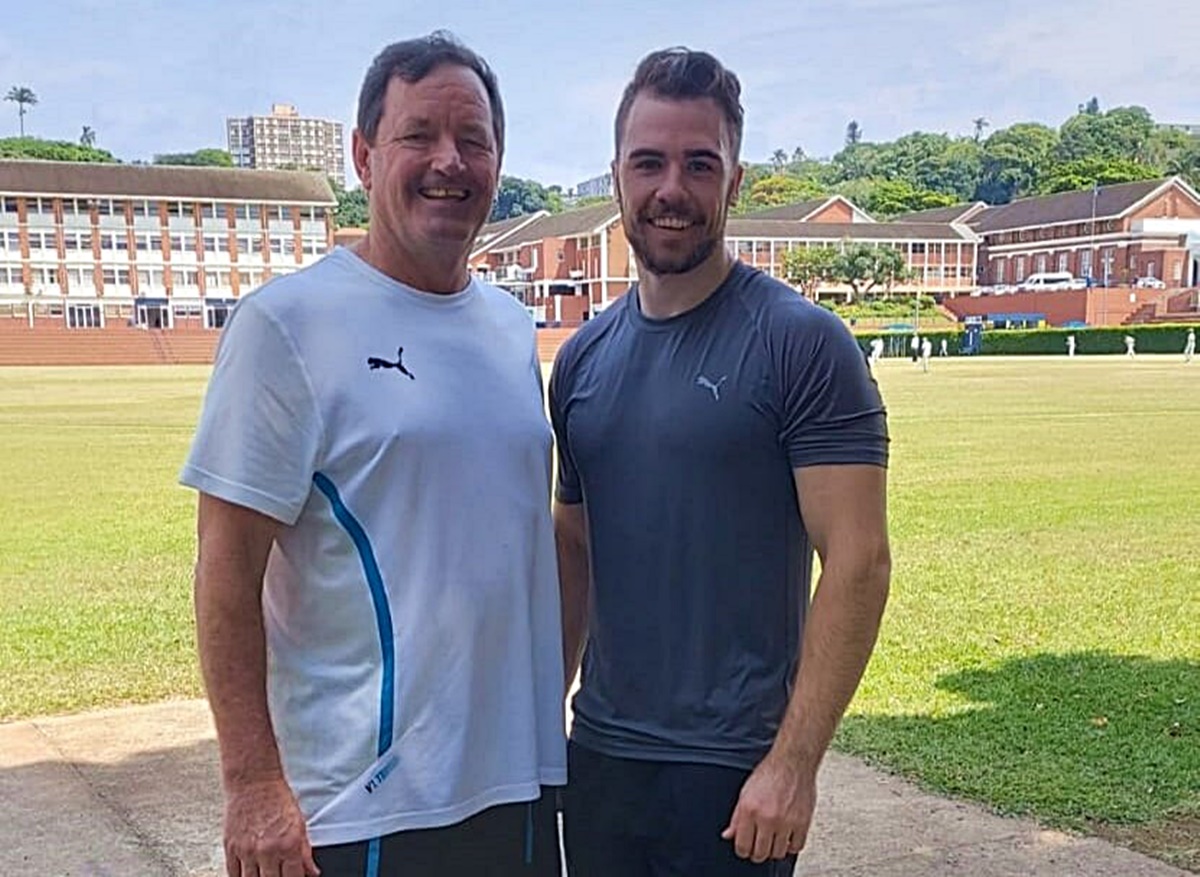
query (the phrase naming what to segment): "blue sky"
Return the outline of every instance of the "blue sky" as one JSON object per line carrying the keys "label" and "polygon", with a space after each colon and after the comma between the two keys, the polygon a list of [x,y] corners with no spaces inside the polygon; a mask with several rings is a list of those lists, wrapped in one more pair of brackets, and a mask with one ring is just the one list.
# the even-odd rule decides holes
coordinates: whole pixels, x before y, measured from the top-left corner
{"label": "blue sky", "polygon": [[[351,126],[359,83],[371,58],[385,43],[445,26],[486,56],[499,75],[510,122],[505,172],[567,187],[605,170],[611,157],[611,120],[623,86],[640,56],[657,47],[680,44],[710,50],[740,76],[747,119],[743,158],[764,161],[776,147],[825,157],[840,149],[847,121],[858,119],[866,139],[890,139],[913,130],[969,134],[974,117],[984,116],[996,127],[1027,119],[1059,125],[1083,101],[1096,94],[1104,107],[1139,102],[1161,121],[1200,122],[1200,4],[1192,0],[644,0],[569,2],[429,0],[419,3],[370,0],[14,0],[0,35],[0,90],[28,84],[41,99],[26,118],[27,131],[40,137],[76,140],[83,124],[95,128],[99,144],[125,160],[224,145],[224,117],[268,112],[272,102],[295,103],[302,114],[338,119]],[[0,137],[17,133],[16,106],[0,103]]]}

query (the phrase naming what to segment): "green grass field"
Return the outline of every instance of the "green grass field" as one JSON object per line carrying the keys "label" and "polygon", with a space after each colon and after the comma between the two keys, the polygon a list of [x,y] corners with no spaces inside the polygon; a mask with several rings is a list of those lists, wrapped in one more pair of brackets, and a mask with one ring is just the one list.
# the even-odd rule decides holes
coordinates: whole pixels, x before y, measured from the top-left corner
{"label": "green grass field", "polygon": [[[1177,357],[1142,357],[1132,363],[1123,358],[935,360],[928,375],[905,360],[885,360],[879,371],[893,434],[890,505],[894,555],[893,593],[878,650],[839,737],[839,747],[942,790],[1063,827],[1099,831],[1194,868],[1199,865],[1200,774],[1200,362],[1186,368]],[[200,694],[194,657],[190,599],[194,497],[174,483],[199,407],[207,368],[90,369],[0,369],[0,521],[0,720]]]}

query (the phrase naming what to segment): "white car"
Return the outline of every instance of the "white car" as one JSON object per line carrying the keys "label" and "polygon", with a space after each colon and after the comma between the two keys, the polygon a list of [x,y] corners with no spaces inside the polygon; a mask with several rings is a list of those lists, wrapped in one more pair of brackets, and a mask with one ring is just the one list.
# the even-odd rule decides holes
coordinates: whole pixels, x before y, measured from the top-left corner
{"label": "white car", "polygon": [[1151,276],[1137,278],[1134,284],[1135,288],[1156,289],[1164,289],[1166,285],[1164,281]]}

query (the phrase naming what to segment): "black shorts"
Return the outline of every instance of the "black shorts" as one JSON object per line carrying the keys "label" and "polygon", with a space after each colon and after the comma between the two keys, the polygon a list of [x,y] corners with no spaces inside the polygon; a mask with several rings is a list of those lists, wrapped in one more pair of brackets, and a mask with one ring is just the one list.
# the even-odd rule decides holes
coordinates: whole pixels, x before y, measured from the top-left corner
{"label": "black shorts", "polygon": [[487,809],[457,824],[442,828],[402,831],[374,840],[314,849],[314,857],[323,877],[499,877],[562,877],[555,789],[543,787],[541,798],[533,802],[500,805]]}
{"label": "black shorts", "polygon": [[737,857],[732,841],[721,839],[749,771],[705,764],[631,760],[603,755],[571,742],[568,749],[568,786],[564,793],[564,845],[569,877],[787,877],[794,872],[796,857],[759,864]]}

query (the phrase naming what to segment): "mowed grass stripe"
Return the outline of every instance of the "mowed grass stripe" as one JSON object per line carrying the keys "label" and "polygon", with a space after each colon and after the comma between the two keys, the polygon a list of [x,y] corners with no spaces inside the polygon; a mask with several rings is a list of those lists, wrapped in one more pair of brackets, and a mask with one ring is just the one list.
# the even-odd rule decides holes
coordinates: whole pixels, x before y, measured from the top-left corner
{"label": "mowed grass stripe", "polygon": [[[1200,508],[1200,362],[1185,367],[1179,357],[934,359],[929,375],[902,359],[884,360],[878,373],[893,433],[889,504],[895,560],[893,594],[877,652],[838,739],[838,746],[943,790],[1066,827],[1178,820],[1200,812]],[[194,496],[174,483],[200,407],[207,368],[0,369],[0,516],[0,720],[200,694],[190,605]]]}

